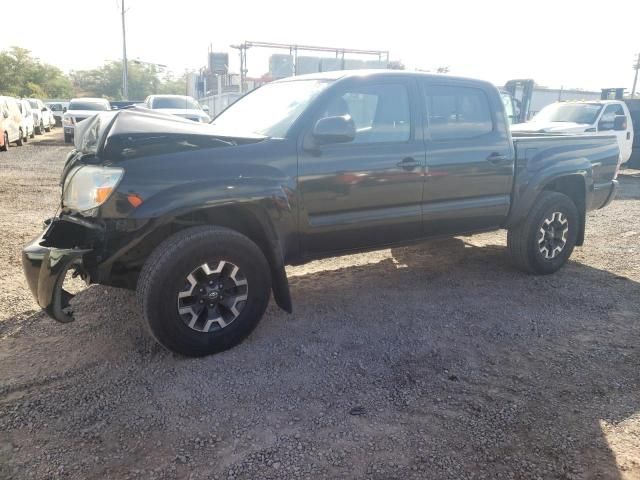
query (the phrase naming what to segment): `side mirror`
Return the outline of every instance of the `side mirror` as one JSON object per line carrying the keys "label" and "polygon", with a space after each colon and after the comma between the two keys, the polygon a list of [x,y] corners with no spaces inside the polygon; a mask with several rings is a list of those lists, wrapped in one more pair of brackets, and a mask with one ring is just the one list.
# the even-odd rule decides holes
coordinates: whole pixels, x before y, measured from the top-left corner
{"label": "side mirror", "polygon": [[9,116],[8,112],[7,111],[3,111],[3,118],[7,119]]}
{"label": "side mirror", "polygon": [[41,111],[44,112],[48,109],[46,107],[42,107]]}
{"label": "side mirror", "polygon": [[338,116],[326,117],[318,120],[313,130],[313,135],[316,141],[320,144],[345,143],[353,141],[356,136],[356,131],[355,124],[349,114],[342,116]]}
{"label": "side mirror", "polygon": [[64,114],[67,110],[67,107],[63,107],[62,111],[63,111]]}
{"label": "side mirror", "polygon": [[617,115],[614,120],[613,130],[616,131],[626,131],[627,129],[627,120],[625,115]]}
{"label": "side mirror", "polygon": [[203,111],[207,113],[209,113],[209,107],[207,105],[203,105],[202,108]]}

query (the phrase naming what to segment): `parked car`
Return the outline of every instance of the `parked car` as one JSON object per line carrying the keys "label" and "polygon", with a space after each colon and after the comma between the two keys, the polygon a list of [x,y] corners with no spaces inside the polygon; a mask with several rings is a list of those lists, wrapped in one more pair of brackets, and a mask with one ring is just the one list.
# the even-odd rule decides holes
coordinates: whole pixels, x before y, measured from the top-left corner
{"label": "parked car", "polygon": [[77,124],[101,111],[110,110],[110,105],[108,100],[100,98],[74,98],[69,103],[68,109],[63,116],[64,139],[65,143],[72,143],[74,136],[75,128]]}
{"label": "parked car", "polygon": [[161,112],[182,117],[196,122],[209,123],[211,119],[207,112],[204,110],[196,100],[189,96],[175,95],[150,95],[145,101],[146,107]]}
{"label": "parked car", "polygon": [[3,135],[2,150],[6,151],[10,143],[14,143],[18,146],[22,146],[24,138],[22,123],[22,116],[18,104],[18,100],[12,97],[4,96],[0,96],[0,122],[2,125]]}
{"label": "parked car", "polygon": [[69,102],[61,102],[55,101],[57,102],[46,102],[46,106],[50,109],[54,117],[56,126],[62,126],[62,121],[63,115],[67,110]]}
{"label": "parked car", "polygon": [[133,101],[111,101],[110,104],[112,110],[118,110],[130,107],[143,102]]}
{"label": "parked car", "polygon": [[23,141],[27,142],[29,138],[34,138],[35,134],[33,118],[33,113],[29,102],[25,99],[17,100],[18,107],[20,111],[21,115],[21,128],[23,136]]}
{"label": "parked car", "polygon": [[619,147],[613,135],[511,137],[500,92],[486,81],[399,71],[359,72],[342,71],[302,76],[268,83],[243,97],[218,116],[213,124],[201,124],[139,108],[104,112],[76,126],[76,149],[69,154],[63,170],[60,214],[49,221],[42,235],[24,248],[22,260],[27,281],[40,306],[59,321],[70,322],[69,293],[61,288],[67,271],[74,270],[88,282],[137,289],[144,317],[155,339],[167,348],[185,355],[205,355],[228,349],[246,337],[260,321],[272,292],[278,305],[290,313],[292,306],[285,266],[343,253],[421,241],[425,238],[466,234],[504,228],[508,230],[508,250],[515,265],[526,273],[549,274],[558,270],[584,241],[586,211],[606,206],[615,197]]}
{"label": "parked car", "polygon": [[48,119],[49,123],[49,128],[50,130],[55,128],[57,123],[56,120],[54,113],[49,107],[45,105],[45,110],[44,115],[45,119]]}
{"label": "parked car", "polygon": [[32,109],[34,121],[34,129],[36,134],[42,134],[46,131],[49,132],[52,126],[55,125],[55,120],[50,110],[47,108],[42,100],[33,98],[29,98],[28,101]]}
{"label": "parked car", "polygon": [[528,122],[511,126],[511,131],[517,132],[561,133],[570,134],[590,133],[597,135],[616,135],[620,151],[620,164],[626,163],[631,156],[634,135],[633,124],[628,107],[623,101],[615,100],[602,100],[600,101],[578,102],[558,102],[545,107]]}

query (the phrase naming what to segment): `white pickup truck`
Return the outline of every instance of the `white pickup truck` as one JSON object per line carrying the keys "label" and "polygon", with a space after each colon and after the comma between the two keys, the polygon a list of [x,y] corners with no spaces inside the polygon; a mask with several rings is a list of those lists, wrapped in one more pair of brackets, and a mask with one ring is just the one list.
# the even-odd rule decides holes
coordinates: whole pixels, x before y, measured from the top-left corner
{"label": "white pickup truck", "polygon": [[625,102],[618,100],[602,100],[600,101],[581,101],[559,102],[548,105],[542,109],[528,122],[511,126],[511,132],[556,133],[576,134],[583,133],[609,135],[616,134],[620,151],[620,164],[626,163],[631,157],[634,133],[630,112]]}

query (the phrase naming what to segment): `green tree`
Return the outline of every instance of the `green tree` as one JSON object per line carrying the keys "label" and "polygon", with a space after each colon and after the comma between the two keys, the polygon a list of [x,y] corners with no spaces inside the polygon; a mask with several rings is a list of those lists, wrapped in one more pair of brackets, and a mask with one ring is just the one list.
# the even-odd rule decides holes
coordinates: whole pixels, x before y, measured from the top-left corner
{"label": "green tree", "polygon": [[72,96],[73,90],[70,79],[57,67],[44,63],[32,56],[30,50],[14,46],[0,52],[0,94],[22,97],[65,98]]}
{"label": "green tree", "polygon": [[[123,100],[122,87],[122,63],[118,61],[109,61],[100,67],[90,70],[76,71],[71,73],[74,86],[78,95],[105,97],[112,100]],[[161,77],[155,66],[141,63],[129,62],[128,69],[128,83],[129,99],[143,101],[148,95],[160,93],[169,93],[184,94],[186,87],[185,77],[175,78],[169,73]]]}

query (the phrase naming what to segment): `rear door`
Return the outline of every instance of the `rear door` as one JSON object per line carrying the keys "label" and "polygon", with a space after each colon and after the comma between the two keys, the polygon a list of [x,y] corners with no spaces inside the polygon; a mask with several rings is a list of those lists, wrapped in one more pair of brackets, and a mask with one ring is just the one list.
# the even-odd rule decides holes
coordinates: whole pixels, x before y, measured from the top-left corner
{"label": "rear door", "polygon": [[302,205],[300,219],[302,249],[313,256],[328,252],[362,248],[393,243],[421,236],[421,204],[424,178],[425,154],[419,117],[420,107],[410,100],[418,97],[416,85],[408,76],[390,78],[363,78],[336,87],[319,108],[320,113],[310,123],[310,129],[322,117],[350,115],[358,132],[352,142],[323,145],[311,150],[302,149],[299,154],[299,175],[298,182]]}
{"label": "rear door", "polygon": [[425,139],[427,154],[427,167],[423,205],[423,226],[425,235],[453,234],[499,227],[504,221],[508,213],[514,170],[514,153],[506,123],[503,104],[497,91],[482,83],[458,82],[451,80],[441,84],[437,79],[426,79],[422,82],[423,90],[425,125]]}

